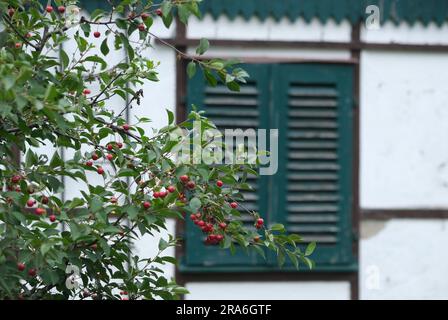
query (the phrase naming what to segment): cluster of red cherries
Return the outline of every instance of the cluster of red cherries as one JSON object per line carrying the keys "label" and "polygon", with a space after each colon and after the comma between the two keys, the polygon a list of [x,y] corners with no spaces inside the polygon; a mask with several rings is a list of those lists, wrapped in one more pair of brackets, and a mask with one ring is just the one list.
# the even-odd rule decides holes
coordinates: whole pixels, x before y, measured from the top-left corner
{"label": "cluster of red cherries", "polygon": [[[9,192],[10,191],[21,192],[21,188],[18,184],[23,180],[23,176],[18,174],[12,176],[10,180],[11,184],[9,184],[7,188]],[[29,208],[34,208],[34,213],[39,216],[45,215],[46,211],[45,209],[38,205],[38,201],[33,198],[27,199],[26,206]],[[40,205],[47,205],[49,202],[49,198],[43,195],[40,199]],[[35,190],[30,184],[27,189],[29,194],[34,194]],[[56,222],[56,217],[53,213],[49,217],[50,222]],[[9,198],[8,201],[12,201]]]}
{"label": "cluster of red cherries", "polygon": [[[123,147],[123,143],[121,142],[115,142],[111,143],[108,143],[106,147],[108,151],[112,152],[115,148],[121,149]],[[87,160],[84,165],[91,167],[94,165],[94,161],[98,160],[100,157],[96,151],[94,152],[93,152],[91,156],[91,160]],[[98,166],[97,169],[97,173],[101,175],[104,174],[105,170],[102,166]],[[113,161],[114,157],[114,153],[109,153],[106,155],[106,159],[110,161]],[[120,128],[125,131],[129,131],[130,127],[128,124],[125,124]]]}

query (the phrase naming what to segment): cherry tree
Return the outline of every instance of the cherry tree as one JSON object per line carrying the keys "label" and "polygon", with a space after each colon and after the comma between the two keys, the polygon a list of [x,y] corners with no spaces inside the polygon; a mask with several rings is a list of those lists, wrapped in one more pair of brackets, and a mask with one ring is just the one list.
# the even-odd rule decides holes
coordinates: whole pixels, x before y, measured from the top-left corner
{"label": "cherry tree", "polygon": [[[76,1],[55,1],[19,0],[1,0],[0,9],[3,29],[0,35],[0,178],[2,185],[0,197],[0,298],[21,299],[175,299],[187,291],[173,280],[165,278],[161,265],[177,263],[175,258],[166,253],[166,249],[180,244],[174,235],[158,238],[158,252],[151,258],[141,258],[132,251],[133,242],[144,235],[152,235],[166,229],[166,219],[191,219],[203,232],[206,245],[216,246],[216,250],[235,250],[236,246],[258,251],[263,256],[268,249],[276,252],[280,266],[288,257],[297,268],[301,264],[311,268],[313,263],[309,258],[316,244],[310,244],[301,250],[299,235],[287,234],[282,224],[267,226],[257,212],[248,211],[253,218],[254,228],[245,228],[238,218],[244,202],[241,192],[250,188],[245,177],[256,172],[256,165],[203,164],[179,163],[173,155],[187,137],[173,139],[173,133],[180,130],[191,136],[194,121],[199,122],[202,128],[217,128],[201,112],[192,111],[185,122],[175,124],[174,115],[168,110],[168,122],[165,127],[149,133],[142,128],[150,119],[138,118],[131,124],[126,123],[123,116],[128,108],[138,108],[143,95],[142,82],[158,80],[157,64],[141,54],[157,37],[151,30],[154,20],[161,19],[168,28],[174,19],[185,24],[191,15],[200,16],[198,0],[166,0],[160,3],[134,0],[107,1],[110,5],[107,10],[95,10],[87,17],[82,14]],[[237,90],[249,75],[233,61],[199,59],[176,50],[180,58],[190,60],[186,72],[191,76],[200,71],[212,86],[222,81],[230,90]],[[68,199],[62,197],[65,179],[75,180],[80,187],[80,196]],[[128,60],[116,61],[106,57],[116,50],[125,50]],[[203,39],[196,51],[198,57],[208,50],[208,41]],[[70,41],[76,45],[75,53],[64,52],[62,44]],[[54,147],[54,154],[42,154],[37,151],[44,145]],[[124,109],[117,111],[111,105],[118,98],[123,100]],[[80,275],[79,283],[66,274]],[[100,184],[91,179],[95,174],[101,177]],[[62,148],[70,157],[61,156]],[[105,28],[106,32],[100,33],[98,26]]]}

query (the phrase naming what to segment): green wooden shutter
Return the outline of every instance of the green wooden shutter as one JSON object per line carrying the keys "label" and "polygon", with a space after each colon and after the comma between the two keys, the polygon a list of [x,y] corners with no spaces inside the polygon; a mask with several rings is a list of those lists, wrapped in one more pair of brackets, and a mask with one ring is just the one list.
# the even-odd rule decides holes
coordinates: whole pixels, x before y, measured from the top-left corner
{"label": "green wooden shutter", "polygon": [[[243,85],[240,93],[229,92],[224,86],[208,87],[200,74],[189,80],[187,106],[194,104],[205,112],[220,128],[279,128],[279,171],[273,176],[261,176],[251,182],[256,192],[246,194],[246,206],[259,211],[268,224],[284,223],[290,233],[297,233],[304,237],[305,242],[316,241],[318,246],[312,257],[316,264],[316,270],[351,270],[357,268],[352,253],[351,207],[352,203],[352,90],[352,67],[344,65],[318,64],[297,64],[263,65],[252,64],[242,66],[252,75],[247,85]],[[269,254],[267,261],[254,253],[248,255],[240,249],[235,255],[215,247],[205,246],[202,241],[205,237],[193,223],[187,221],[185,237],[186,247],[180,270],[196,271],[228,271],[277,270],[274,254]],[[290,264],[279,270],[294,270]],[[248,218],[247,225],[252,227],[252,219]]]}
{"label": "green wooden shutter", "polygon": [[[220,130],[240,128],[244,130],[251,128],[256,129],[269,127],[269,116],[268,112],[269,104],[269,65],[245,65],[244,67],[251,76],[247,84],[242,87],[240,92],[232,92],[221,84],[216,87],[208,86],[203,78],[202,74],[198,74],[188,82],[188,93],[187,106],[195,105],[200,109],[206,111],[206,116],[212,120]],[[191,221],[187,221],[185,237],[186,254],[183,262],[190,267],[213,267],[258,266],[267,263],[261,256],[252,251],[248,254],[238,247],[237,252],[233,255],[228,251],[215,246],[206,246],[203,242],[205,236]],[[267,194],[267,184],[268,177],[253,177],[248,181],[255,191],[244,192],[246,200],[244,204],[248,209],[259,211],[266,219],[269,205]],[[253,218],[242,212],[242,221],[249,227],[253,227]]]}
{"label": "green wooden shutter", "polygon": [[301,65],[279,65],[274,68],[273,81],[274,109],[277,110],[276,125],[279,129],[279,171],[275,178],[276,187],[273,191],[273,197],[278,200],[275,207],[273,219],[285,224],[289,232],[300,234],[306,242],[317,241],[317,248],[312,258],[316,263],[316,268],[343,267],[353,263],[351,217],[352,195],[352,110],[353,106],[352,95],[352,66],[321,64],[305,64]]}

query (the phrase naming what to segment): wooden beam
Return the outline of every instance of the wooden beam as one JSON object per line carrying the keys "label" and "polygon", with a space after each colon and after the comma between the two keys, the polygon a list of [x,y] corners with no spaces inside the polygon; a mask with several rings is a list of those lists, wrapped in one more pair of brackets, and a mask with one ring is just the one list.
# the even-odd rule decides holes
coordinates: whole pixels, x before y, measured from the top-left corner
{"label": "wooden beam", "polygon": [[[371,43],[361,42],[359,38],[357,41],[343,42],[317,41],[295,41],[263,40],[242,40],[220,39],[209,39],[211,46],[220,47],[259,48],[271,49],[274,48],[282,48],[287,49],[291,48],[296,49],[316,49],[339,50],[373,50],[396,51],[405,51],[414,52],[412,51],[448,52],[448,45],[438,44],[417,44],[395,43]],[[164,39],[162,40],[176,46],[194,47],[199,44],[200,39],[186,39],[188,38],[176,39]]]}
{"label": "wooden beam", "polygon": [[448,219],[448,209],[361,209],[361,218],[364,220],[378,220],[401,219]]}

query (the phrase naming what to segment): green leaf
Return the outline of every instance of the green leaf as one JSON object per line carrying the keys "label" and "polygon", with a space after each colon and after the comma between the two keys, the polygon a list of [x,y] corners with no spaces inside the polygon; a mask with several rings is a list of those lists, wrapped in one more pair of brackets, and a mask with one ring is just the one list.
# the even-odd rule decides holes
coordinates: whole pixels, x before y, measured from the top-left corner
{"label": "green leaf", "polygon": [[277,260],[279,267],[282,267],[284,265],[285,261],[285,257],[284,253],[282,249],[281,249],[277,251]]}
{"label": "green leaf", "polygon": [[125,209],[129,218],[129,219],[134,220],[137,218],[139,211],[135,206],[129,206]]}
{"label": "green leaf", "polygon": [[163,17],[166,17],[171,14],[171,11],[173,7],[173,5],[172,1],[168,0],[164,0],[161,6],[161,10],[162,10]]}
{"label": "green leaf", "polygon": [[26,167],[30,167],[36,164],[37,164],[38,160],[37,155],[30,149],[26,152],[25,163]]}
{"label": "green leaf", "polygon": [[316,242],[312,242],[310,243],[309,243],[305,251],[305,255],[307,256],[311,255],[314,251],[316,247]]}
{"label": "green leaf", "polygon": [[166,28],[169,28],[170,27],[172,22],[173,22],[173,15],[171,13],[166,16],[162,16],[162,20]]}
{"label": "green leaf", "polygon": [[170,125],[174,123],[174,113],[171,111],[167,109],[166,109],[168,116],[168,122]]}
{"label": "green leaf", "polygon": [[293,253],[289,251],[287,251],[287,254],[290,260],[294,265],[297,270],[299,268],[299,264],[297,256]]}
{"label": "green leaf", "polygon": [[101,58],[97,56],[90,56],[84,59],[84,61],[99,63],[101,64],[101,70],[103,70],[107,67],[107,63]]}
{"label": "green leaf", "polygon": [[196,63],[193,61],[192,61],[188,63],[187,68],[187,74],[189,78],[195,77],[194,76],[196,73]]}
{"label": "green leaf", "polygon": [[190,207],[194,213],[195,212],[198,211],[202,204],[200,200],[196,197],[195,197],[190,200]]}
{"label": "green leaf", "polygon": [[158,246],[159,250],[162,251],[169,247],[170,246],[168,242],[162,238],[160,238]]}
{"label": "green leaf", "polygon": [[42,244],[40,249],[43,256],[44,255],[53,247],[53,244],[47,242]]}
{"label": "green leaf", "polygon": [[63,165],[64,163],[60,156],[59,155],[58,151],[55,151],[55,152],[52,157],[50,161],[50,167],[53,168],[53,169]]}
{"label": "green leaf", "polygon": [[215,77],[213,75],[208,69],[204,69],[204,75],[206,79],[208,84],[213,87],[215,87],[217,85],[217,81]]}
{"label": "green leaf", "polygon": [[103,206],[103,202],[98,197],[94,197],[91,201],[90,206],[91,211],[94,213],[100,210]]}
{"label": "green leaf", "polygon": [[200,41],[199,45],[196,50],[196,53],[199,55],[203,55],[209,48],[209,41],[207,39],[203,38]]}
{"label": "green leaf", "polygon": [[310,270],[314,268],[314,262],[310,259],[307,257],[301,257],[301,260],[307,265]]}
{"label": "green leaf", "polygon": [[270,228],[272,231],[276,231],[285,232],[285,228],[283,224],[275,224],[270,227]]}
{"label": "green leaf", "polygon": [[110,51],[108,44],[108,38],[105,38],[102,42],[100,47],[101,53],[105,56],[107,56]]}
{"label": "green leaf", "polygon": [[60,57],[62,69],[65,70],[65,69],[69,64],[70,59],[69,58],[67,54],[64,50],[61,49],[59,52],[60,52]]}
{"label": "green leaf", "polygon": [[188,6],[184,5],[178,5],[177,7],[178,11],[178,15],[181,22],[186,25],[188,24],[188,19],[190,15],[190,10],[189,12]]}

